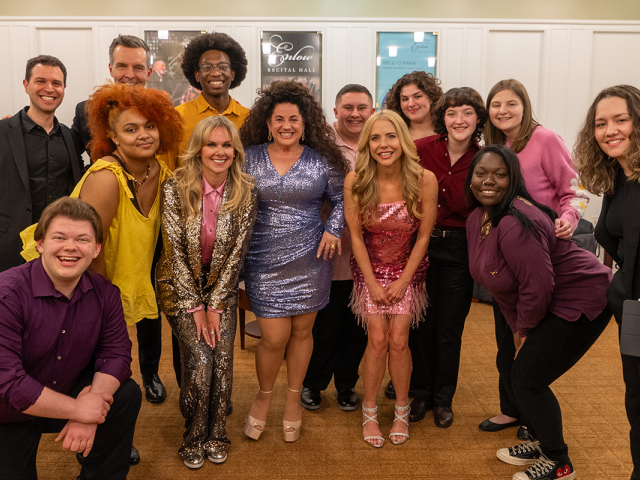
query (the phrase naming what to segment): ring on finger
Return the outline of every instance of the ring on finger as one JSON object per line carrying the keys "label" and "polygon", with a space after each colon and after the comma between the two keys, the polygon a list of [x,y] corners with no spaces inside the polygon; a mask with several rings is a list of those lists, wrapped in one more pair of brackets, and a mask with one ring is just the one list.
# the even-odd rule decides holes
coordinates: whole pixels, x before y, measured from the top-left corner
{"label": "ring on finger", "polygon": [[330,250],[335,250],[336,246],[335,244],[332,244],[330,248],[332,249]]}

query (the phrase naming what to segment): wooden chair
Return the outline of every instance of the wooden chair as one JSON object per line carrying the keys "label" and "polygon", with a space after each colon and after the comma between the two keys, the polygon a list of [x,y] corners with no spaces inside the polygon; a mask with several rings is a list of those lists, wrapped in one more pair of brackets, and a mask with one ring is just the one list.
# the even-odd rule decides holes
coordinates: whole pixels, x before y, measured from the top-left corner
{"label": "wooden chair", "polygon": [[257,321],[253,321],[245,325],[246,311],[252,311],[249,299],[244,288],[244,281],[239,284],[238,295],[239,323],[240,328],[241,344],[241,349],[245,349],[245,335],[260,339],[261,335],[258,323]]}

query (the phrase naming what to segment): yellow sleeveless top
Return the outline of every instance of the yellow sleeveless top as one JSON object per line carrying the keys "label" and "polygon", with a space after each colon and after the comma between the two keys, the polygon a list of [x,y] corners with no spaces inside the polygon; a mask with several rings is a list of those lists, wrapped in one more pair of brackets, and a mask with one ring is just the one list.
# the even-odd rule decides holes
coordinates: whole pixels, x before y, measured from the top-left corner
{"label": "yellow sleeveless top", "polygon": [[[105,261],[107,279],[119,288],[126,322],[131,326],[144,318],[158,318],[158,312],[154,288],[151,282],[151,270],[154,252],[161,225],[160,210],[161,185],[172,173],[163,162],[159,160],[160,169],[157,195],[147,217],[143,216],[135,207],[132,202],[133,195],[127,184],[127,178],[134,179],[118,164],[99,159],[91,166],[69,196],[77,199],[88,175],[99,170],[107,169],[115,175],[119,184],[119,203],[106,240],[102,245]],[[28,260],[38,257],[32,254],[36,243],[33,239],[35,225],[21,233],[26,251],[22,252],[23,257]]]}

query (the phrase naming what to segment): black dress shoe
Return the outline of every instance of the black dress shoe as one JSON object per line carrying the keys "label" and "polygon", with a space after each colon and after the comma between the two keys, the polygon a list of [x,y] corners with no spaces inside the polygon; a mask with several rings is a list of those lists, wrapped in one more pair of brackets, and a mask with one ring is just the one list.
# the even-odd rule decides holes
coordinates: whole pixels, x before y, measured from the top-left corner
{"label": "black dress shoe", "polygon": [[140,456],[138,451],[133,445],[131,448],[130,461],[130,465],[136,465],[140,463]]}
{"label": "black dress shoe", "polygon": [[233,403],[230,401],[227,406],[226,413],[227,416],[232,414],[233,412]]}
{"label": "black dress shoe", "polygon": [[530,430],[526,427],[522,426],[521,425],[517,432],[517,438],[521,440],[526,441],[528,440],[533,441],[537,439],[534,431],[533,435]]}
{"label": "black dress shoe", "polygon": [[480,429],[487,432],[497,432],[514,426],[518,426],[520,423],[519,419],[515,421],[503,424],[494,423],[489,419],[484,420],[479,426]]}
{"label": "black dress shoe", "polygon": [[391,380],[390,380],[387,385],[384,392],[385,396],[389,399],[396,399],[396,394],[395,389]]}
{"label": "black dress shoe", "polygon": [[319,409],[321,405],[322,399],[320,395],[320,391],[304,387],[303,387],[300,395],[301,405],[304,408],[308,410],[315,410]]}
{"label": "black dress shoe", "polygon": [[144,382],[145,393],[145,397],[148,402],[156,404],[157,403],[161,403],[165,400],[167,395],[166,390],[163,385],[158,375],[154,374],[148,382]]}
{"label": "black dress shoe", "polygon": [[452,410],[450,406],[446,406],[444,407],[434,407],[433,411],[434,419],[434,423],[437,427],[442,428],[448,428],[452,424],[453,420],[453,415]]}
{"label": "black dress shoe", "polygon": [[339,408],[344,411],[353,411],[357,409],[360,403],[360,400],[354,388],[345,389],[337,391],[337,397]]}
{"label": "black dress shoe", "polygon": [[409,422],[417,422],[422,420],[425,416],[428,411],[433,409],[433,406],[426,401],[420,400],[414,398],[411,403],[411,409],[409,415]]}

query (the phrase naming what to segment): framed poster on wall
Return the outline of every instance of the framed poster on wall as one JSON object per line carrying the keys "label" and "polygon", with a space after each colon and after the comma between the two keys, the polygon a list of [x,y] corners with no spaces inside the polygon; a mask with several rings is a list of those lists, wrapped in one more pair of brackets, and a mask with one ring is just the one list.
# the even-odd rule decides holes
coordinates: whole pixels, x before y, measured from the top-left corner
{"label": "framed poster on wall", "polygon": [[171,97],[175,106],[182,104],[197,97],[200,91],[190,86],[182,71],[182,57],[185,48],[191,40],[205,31],[184,31],[162,30],[145,31],[145,40],[150,48],[153,71],[146,86],[167,92]]}
{"label": "framed poster on wall", "polygon": [[303,83],[321,105],[322,79],[322,32],[261,31],[261,88],[267,88],[274,80],[291,79]]}
{"label": "framed poster on wall", "polygon": [[389,90],[398,79],[408,73],[418,70],[436,75],[437,57],[437,32],[379,32],[377,44],[376,93],[376,108],[382,108],[386,103],[386,96]]}

